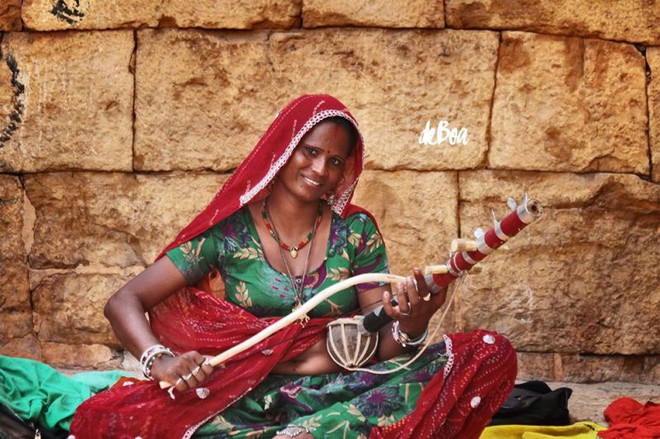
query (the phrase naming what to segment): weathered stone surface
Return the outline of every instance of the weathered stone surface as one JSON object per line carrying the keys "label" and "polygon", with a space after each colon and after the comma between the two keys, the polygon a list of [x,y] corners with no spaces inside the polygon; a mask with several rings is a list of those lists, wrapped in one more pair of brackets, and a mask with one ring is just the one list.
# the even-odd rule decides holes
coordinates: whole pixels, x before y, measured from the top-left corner
{"label": "weathered stone surface", "polygon": [[[279,109],[292,99],[304,93],[331,93],[344,102],[360,123],[368,143],[366,163],[370,168],[440,170],[472,168],[484,162],[487,145],[488,116],[493,88],[498,35],[490,32],[422,31],[397,31],[354,29],[324,29],[301,32],[277,32],[270,34],[241,34],[198,31],[147,30],[138,32],[135,166],[143,170],[200,169],[226,170],[235,167],[256,143]],[[465,128],[469,133],[467,145],[453,146],[446,142],[438,145],[419,145],[419,137],[428,120],[433,127],[446,120],[453,129]]]}
{"label": "weathered stone surface", "polygon": [[80,274],[74,273],[55,275],[44,279],[33,292],[35,319],[37,323],[36,328],[40,342],[52,342],[70,344],[101,344],[119,346],[109,324],[103,315],[103,309],[108,298],[129,280],[126,276],[114,275]]}
{"label": "weathered stone surface", "polygon": [[660,182],[660,47],[647,48],[646,57],[652,73],[648,87],[649,116],[650,120],[650,149],[652,164],[652,177],[654,182]]}
{"label": "weathered stone surface", "polygon": [[203,0],[192,3],[184,0],[172,0],[164,2],[159,0],[133,0],[117,2],[110,2],[99,0],[60,0],[56,2],[49,0],[24,0],[23,11],[23,19],[27,28],[37,30],[86,29],[136,28],[147,27],[182,27],[245,29],[264,28],[286,28],[294,26],[299,19],[301,8],[301,0],[232,0]]}
{"label": "weathered stone surface", "polygon": [[[264,32],[247,36],[196,31],[155,30],[138,32],[136,118],[135,167],[143,170],[206,169],[226,170],[236,167],[252,148],[275,114],[278,102],[263,102],[256,99],[258,90],[275,90],[269,69],[261,67],[267,58]],[[164,57],[165,50],[172,55]]]}
{"label": "weathered stone surface", "polygon": [[586,355],[574,355],[558,354],[558,363],[556,379],[571,382],[596,382],[619,381],[628,381],[651,384],[658,384],[660,368],[660,359],[658,355],[640,356],[622,356],[616,355],[608,356]]}
{"label": "weathered stone surface", "polygon": [[[37,339],[36,334],[31,332],[28,334],[19,338],[13,338],[5,344],[0,343],[0,355],[27,358],[40,361],[43,361],[43,357],[42,348]],[[17,321],[21,324],[26,320],[22,317]],[[8,324],[14,324],[10,320]]]}
{"label": "weathered stone surface", "polygon": [[568,0],[531,2],[524,0],[446,0],[446,16],[447,26],[454,28],[480,28],[511,30],[523,30],[547,34],[555,34],[644,43],[654,45],[660,44],[660,10],[656,1],[632,0],[613,2],[585,2],[578,0]]}
{"label": "weathered stone surface", "polygon": [[104,345],[90,344],[78,344],[54,343],[42,342],[43,354],[43,361],[50,365],[58,367],[116,369],[121,365],[121,358],[117,352]]}
{"label": "weathered stone surface", "polygon": [[[24,264],[26,255],[23,238],[23,228],[24,192],[18,178],[12,176],[0,174],[0,262],[10,263],[17,266],[22,263]],[[1,283],[4,292],[5,282]],[[3,271],[8,266],[2,265]]]}
{"label": "weathered stone surface", "polygon": [[8,93],[0,102],[0,168],[17,172],[32,172],[63,169],[132,170],[132,119],[133,77],[128,69],[134,45],[132,31],[110,31],[108,32],[60,33],[52,34],[12,33],[4,36],[2,43],[3,64],[0,68],[0,91]]}
{"label": "weathered stone surface", "polygon": [[0,310],[1,315],[2,328],[0,328],[0,349],[4,351],[6,345],[17,339],[21,339],[31,334],[33,329],[32,314],[31,310],[26,311],[22,311],[7,309],[3,306]]}
{"label": "weathered stone surface", "polygon": [[112,173],[45,173],[26,177],[26,187],[28,195],[36,211],[35,240],[30,258],[32,268],[63,268],[97,264],[110,267],[146,266],[152,262],[156,256],[197,213],[201,211],[224,181],[226,177],[212,174],[190,175],[135,175]]}
{"label": "weathered stone surface", "polygon": [[539,380],[548,381],[555,380],[555,360],[556,354],[552,353],[534,353],[517,351],[518,363],[517,380]]}
{"label": "weathered stone surface", "polygon": [[524,230],[509,243],[510,250],[493,253],[483,264],[483,272],[467,279],[458,298],[457,309],[459,330],[484,327],[504,332],[519,351],[640,355],[657,353],[660,349],[660,339],[648,328],[657,326],[657,305],[660,301],[660,269],[656,262],[660,256],[660,249],[657,244],[660,220],[660,186],[631,175],[594,174],[584,175],[482,171],[461,173],[459,179],[461,233],[467,237],[478,226],[490,224],[489,207],[501,216],[506,212],[505,201],[509,195],[519,198],[525,191],[545,205],[544,217]]}
{"label": "weathered stone surface", "polygon": [[22,0],[3,0],[2,4],[0,4],[0,31],[19,31],[22,29],[21,12],[21,6]]}
{"label": "weathered stone surface", "polygon": [[32,331],[32,314],[29,289],[27,260],[23,237],[24,194],[18,178],[0,174],[0,322],[0,350],[4,351],[6,345],[16,338],[23,338]]}
{"label": "weathered stone surface", "polygon": [[646,134],[647,124],[645,62],[640,53],[631,45],[601,41],[517,33],[504,33],[501,45],[492,120],[492,140],[489,158],[491,168],[564,171],[604,171],[649,174],[648,145]]}
{"label": "weathered stone surface", "polygon": [[605,356],[595,355],[518,352],[518,370],[517,379],[524,380],[564,381],[585,383],[590,382],[601,382],[618,381],[654,384],[659,383],[660,363],[657,355],[639,356],[631,356],[611,355]]}
{"label": "weathered stone surface", "polygon": [[432,0],[413,0],[409,1],[401,0],[388,1],[380,0],[371,1],[367,0],[306,0],[303,4],[303,27],[336,26],[361,26],[399,28],[444,28],[444,11],[443,2]]}
{"label": "weathered stone surface", "polygon": [[456,206],[457,184],[455,173],[417,173],[409,171],[388,172],[376,171],[365,171],[360,181],[353,203],[366,208],[375,216],[387,247],[391,272],[395,274],[408,275],[415,266],[422,268],[426,265],[443,263],[448,253],[451,240],[457,236],[458,230]]}

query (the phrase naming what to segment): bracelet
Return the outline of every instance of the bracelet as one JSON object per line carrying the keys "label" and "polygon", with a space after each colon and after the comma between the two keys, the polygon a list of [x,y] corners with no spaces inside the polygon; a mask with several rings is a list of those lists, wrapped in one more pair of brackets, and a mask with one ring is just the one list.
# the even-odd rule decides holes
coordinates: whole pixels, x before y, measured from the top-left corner
{"label": "bracelet", "polygon": [[304,433],[310,433],[310,429],[291,424],[290,423],[287,427],[282,430],[276,432],[277,435],[285,435],[291,437],[296,437]]}
{"label": "bracelet", "polygon": [[175,357],[174,353],[168,348],[161,344],[157,344],[151,346],[145,350],[142,354],[140,358],[140,364],[141,370],[145,378],[152,380],[154,379],[151,375],[151,369],[153,364],[156,359],[164,355]]}
{"label": "bracelet", "polygon": [[394,340],[399,344],[404,347],[415,347],[420,345],[424,343],[428,336],[428,328],[418,337],[412,340],[409,335],[400,330],[399,321],[395,321],[392,327],[392,335]]}

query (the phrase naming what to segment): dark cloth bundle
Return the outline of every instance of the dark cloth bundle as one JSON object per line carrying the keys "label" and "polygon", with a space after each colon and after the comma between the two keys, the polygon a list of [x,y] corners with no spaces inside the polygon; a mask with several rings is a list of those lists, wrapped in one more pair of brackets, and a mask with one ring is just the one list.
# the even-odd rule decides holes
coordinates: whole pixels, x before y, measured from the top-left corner
{"label": "dark cloth bundle", "polygon": [[531,425],[561,426],[570,424],[568,405],[568,400],[572,393],[572,389],[564,387],[553,390],[543,381],[530,381],[515,385],[509,397],[493,418],[490,425],[503,425],[508,424]]}
{"label": "dark cloth bundle", "polygon": [[31,439],[36,437],[40,437],[44,439],[63,439],[67,437],[68,433],[62,430],[56,431],[52,431],[42,427],[38,427],[31,423],[20,418],[15,412],[5,405],[0,404],[0,439]]}

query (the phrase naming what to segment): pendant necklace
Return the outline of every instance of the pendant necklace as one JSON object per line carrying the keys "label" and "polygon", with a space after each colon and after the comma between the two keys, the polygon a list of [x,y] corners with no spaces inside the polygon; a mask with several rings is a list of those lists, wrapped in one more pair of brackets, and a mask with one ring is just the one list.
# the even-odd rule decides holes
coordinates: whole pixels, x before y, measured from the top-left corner
{"label": "pendant necklace", "polygon": [[311,231],[309,232],[307,236],[296,245],[292,247],[281,240],[273,224],[272,225],[266,203],[268,196],[264,200],[262,207],[262,217],[265,225],[269,233],[278,244],[281,249],[288,251],[293,259],[295,259],[300,251],[311,241],[322,219],[322,209],[320,204],[318,210],[316,219]]}
{"label": "pendant necklace", "polygon": [[[313,251],[315,234],[322,218],[322,208],[320,205],[314,225],[304,245],[299,245],[298,250],[303,247],[308,243],[311,243],[308,251],[304,266],[303,273],[300,279],[296,278],[293,274],[290,268],[285,255],[284,250],[290,250],[281,243],[279,236],[275,228],[270,224],[269,217],[265,198],[263,205],[263,214],[264,220],[269,231],[279,245],[278,248],[280,255],[286,269],[287,275],[294,294],[294,304],[292,308],[292,312],[301,306],[303,302],[303,293],[310,259]],[[292,258],[297,257],[297,250],[295,256],[291,254]]]}

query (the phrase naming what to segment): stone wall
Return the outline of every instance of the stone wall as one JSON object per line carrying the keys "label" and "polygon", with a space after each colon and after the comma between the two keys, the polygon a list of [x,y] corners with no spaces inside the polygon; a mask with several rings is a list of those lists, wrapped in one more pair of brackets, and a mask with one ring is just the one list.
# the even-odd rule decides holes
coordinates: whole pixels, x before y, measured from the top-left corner
{"label": "stone wall", "polygon": [[[121,285],[145,267],[184,224],[199,211],[256,142],[279,108],[301,93],[328,92],[345,102],[361,123],[368,147],[365,173],[355,199],[379,217],[395,273],[406,273],[412,266],[445,262],[451,240],[490,224],[491,209],[503,217],[507,199],[527,193],[544,203],[545,216],[484,262],[482,271],[462,281],[442,330],[462,331],[484,326],[507,334],[520,354],[520,379],[659,382],[660,254],[660,2],[653,0],[596,1],[562,0],[531,2],[519,0],[306,0],[198,1],[4,0],[0,14],[0,354],[32,357],[63,367],[107,368],[129,365],[101,312],[104,302]],[[468,144],[419,144],[426,122],[468,132]]]}

